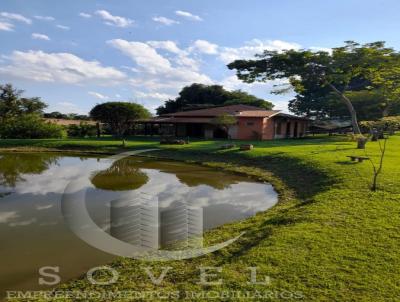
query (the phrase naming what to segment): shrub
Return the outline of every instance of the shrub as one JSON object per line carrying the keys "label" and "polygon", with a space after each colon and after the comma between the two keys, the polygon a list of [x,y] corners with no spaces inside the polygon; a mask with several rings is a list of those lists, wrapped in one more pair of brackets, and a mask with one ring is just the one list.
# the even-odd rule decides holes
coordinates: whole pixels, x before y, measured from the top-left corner
{"label": "shrub", "polygon": [[53,138],[61,138],[66,137],[66,133],[64,129],[60,126],[55,124],[48,123],[42,120],[40,116],[36,114],[26,114],[20,116],[6,119],[1,123],[0,128],[0,137],[3,138],[26,139]]}
{"label": "shrub", "polygon": [[363,132],[369,132],[374,128],[384,131],[396,130],[400,130],[400,116],[387,116],[375,121],[364,121],[360,122],[360,126]]}
{"label": "shrub", "polygon": [[96,136],[97,134],[97,128],[95,125],[91,125],[87,123],[83,122],[82,122],[78,125],[69,125],[67,128],[67,133],[69,137],[89,137]]}

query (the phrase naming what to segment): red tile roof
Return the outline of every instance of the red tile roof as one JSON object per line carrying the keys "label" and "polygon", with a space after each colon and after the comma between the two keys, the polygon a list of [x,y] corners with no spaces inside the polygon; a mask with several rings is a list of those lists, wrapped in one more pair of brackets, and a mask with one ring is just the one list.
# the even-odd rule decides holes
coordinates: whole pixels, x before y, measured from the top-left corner
{"label": "red tile roof", "polygon": [[162,115],[161,117],[213,117],[218,116],[222,114],[227,114],[239,117],[239,116],[248,117],[268,117],[278,113],[280,110],[266,110],[253,106],[239,104],[237,105],[233,105],[217,107],[195,110],[172,113]]}
{"label": "red tile roof", "polygon": [[[212,123],[213,119],[214,118],[208,117],[164,117],[166,118],[160,117],[162,118],[157,118],[150,120],[149,121],[149,122],[154,123],[209,123],[207,124]],[[146,122],[146,120],[143,121]]]}

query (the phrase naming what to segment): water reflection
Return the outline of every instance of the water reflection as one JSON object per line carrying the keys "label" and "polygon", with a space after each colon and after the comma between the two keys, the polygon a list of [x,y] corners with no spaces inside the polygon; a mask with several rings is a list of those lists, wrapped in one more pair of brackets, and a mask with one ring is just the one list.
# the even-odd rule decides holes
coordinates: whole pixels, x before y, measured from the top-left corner
{"label": "water reflection", "polygon": [[[140,193],[150,197],[146,206],[157,206],[158,223],[161,230],[157,242],[162,245],[186,238],[186,235],[178,232],[174,224],[169,223],[176,215],[186,221],[190,215],[197,219],[193,225],[192,233],[199,233],[199,229],[209,229],[227,222],[251,216],[272,206],[278,198],[271,185],[254,182],[245,177],[226,173],[199,166],[172,161],[158,161],[150,159],[132,157],[123,159],[112,164],[99,157],[80,157],[40,153],[36,154],[5,153],[0,155],[0,195],[3,195],[0,204],[0,236],[2,244],[0,251],[1,266],[0,279],[0,291],[7,289],[44,289],[37,285],[37,271],[39,267],[51,265],[60,266],[62,281],[78,276],[91,267],[109,262],[114,256],[107,254],[89,246],[74,235],[64,223],[60,208],[60,199],[67,184],[81,175],[83,171],[93,177],[76,190],[86,190],[86,206],[92,218],[108,232],[113,233],[117,237],[125,231],[119,228],[121,220],[118,210],[125,212],[123,200],[132,202]],[[124,240],[133,241],[137,239],[136,233],[132,233]],[[196,218],[200,212],[193,212],[193,209],[201,209],[202,221]],[[113,226],[112,216],[117,217]],[[12,189],[13,194],[5,195]]]}
{"label": "water reflection", "polygon": [[21,175],[24,174],[39,174],[47,169],[52,165],[56,164],[59,157],[55,155],[36,153],[28,153],[23,155],[16,153],[6,153],[0,156],[0,185],[6,185],[4,186],[14,187],[17,182],[25,181],[24,180]]}
{"label": "water reflection", "polygon": [[137,160],[130,158],[123,158],[113,163],[110,167],[105,170],[99,172],[95,172],[91,180],[92,183],[96,188],[105,190],[118,191],[133,190],[137,189],[146,184],[149,179],[147,175],[143,172],[136,166]]}

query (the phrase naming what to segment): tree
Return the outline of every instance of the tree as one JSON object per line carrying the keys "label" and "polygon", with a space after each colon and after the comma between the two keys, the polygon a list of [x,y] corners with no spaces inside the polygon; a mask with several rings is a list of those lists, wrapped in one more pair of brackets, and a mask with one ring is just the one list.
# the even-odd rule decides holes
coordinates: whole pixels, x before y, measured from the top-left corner
{"label": "tree", "polygon": [[0,138],[23,139],[30,139],[53,138],[62,138],[66,136],[66,132],[62,126],[46,122],[38,114],[32,113],[34,114],[24,114],[14,117],[9,117],[2,122],[4,123],[0,123]]}
{"label": "tree", "polygon": [[149,111],[141,105],[139,104],[127,102],[107,102],[100,104],[96,105],[90,112],[90,116],[95,120],[105,123],[109,125],[112,132],[118,136],[123,137],[125,133],[133,124],[135,120],[149,118],[151,115]]}
{"label": "tree", "polygon": [[[263,81],[282,79],[288,79],[291,86],[297,94],[296,98],[304,102],[310,103],[310,107],[297,105],[291,107],[301,111],[314,110],[313,105],[319,106],[326,100],[328,95],[336,95],[346,107],[352,120],[353,129],[355,134],[361,134],[358,123],[356,112],[347,92],[365,90],[378,84],[378,79],[385,76],[383,71],[389,69],[388,60],[395,54],[393,50],[385,47],[383,42],[378,42],[361,45],[352,41],[347,41],[343,47],[333,48],[332,53],[321,51],[315,52],[308,50],[288,50],[281,52],[265,50],[263,54],[258,55],[256,60],[237,60],[229,64],[228,68],[237,70],[238,78],[246,82]],[[283,93],[287,90],[278,90],[274,93]],[[383,86],[383,80],[379,84]]]}
{"label": "tree", "polygon": [[221,114],[213,119],[212,122],[216,126],[221,128],[228,133],[229,131],[230,126],[235,125],[237,122],[236,118],[234,116],[227,114]]}
{"label": "tree", "polygon": [[239,90],[233,91],[228,91],[223,88],[223,86],[217,85],[206,85],[194,83],[192,85],[184,87],[180,92],[178,97],[173,100],[167,100],[164,105],[157,108],[157,113],[158,115],[180,111],[198,109],[217,106],[236,104],[244,104],[251,105],[267,109],[272,109],[273,105],[272,103]]}
{"label": "tree", "polygon": [[60,119],[77,120],[88,120],[90,119],[89,116],[85,115],[81,115],[73,113],[69,113],[65,114],[55,111],[54,112],[46,113],[43,114],[43,117],[48,118]]}
{"label": "tree", "polygon": [[4,122],[8,118],[14,118],[26,114],[36,114],[41,115],[44,109],[48,106],[37,97],[29,98],[22,97],[23,92],[25,91],[14,88],[11,84],[7,84],[3,85],[0,85],[0,122]]}
{"label": "tree", "polygon": [[24,176],[29,175],[36,174],[40,174],[51,166],[57,164],[59,160],[59,155],[54,154],[50,153],[30,153],[32,152],[21,154],[17,153],[7,152],[0,157],[0,185],[5,186],[11,187],[15,187],[18,181],[19,182],[25,181]]}
{"label": "tree", "polygon": [[400,110],[400,63],[400,53],[396,52],[392,49],[388,49],[387,54],[384,59],[378,62],[370,67],[368,77],[371,81],[375,89],[383,96],[383,100],[382,105],[383,111],[382,113],[383,117],[387,116],[391,114],[399,114]]}
{"label": "tree", "polygon": [[41,117],[43,113],[43,109],[48,106],[37,97],[27,98],[22,96],[24,91],[15,88],[10,84],[6,84],[4,85],[0,85],[0,138],[19,138],[23,139],[28,138],[60,138],[65,136],[65,132],[62,127],[57,125],[46,123]]}
{"label": "tree", "polygon": [[141,187],[147,183],[149,179],[146,173],[137,168],[137,164],[134,159],[130,158],[124,158],[114,162],[110,167],[105,170],[101,171],[97,173],[91,178],[91,182],[95,187],[103,190],[116,191],[135,190]]}

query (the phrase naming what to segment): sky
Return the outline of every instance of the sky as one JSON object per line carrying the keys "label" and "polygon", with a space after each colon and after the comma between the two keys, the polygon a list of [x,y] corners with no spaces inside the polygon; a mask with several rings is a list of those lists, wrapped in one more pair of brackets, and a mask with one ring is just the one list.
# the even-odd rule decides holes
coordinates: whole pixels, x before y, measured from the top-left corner
{"label": "sky", "polygon": [[59,1],[49,0],[0,0],[0,84],[11,83],[18,88],[25,90],[25,96],[38,96],[50,106],[45,111],[86,114],[95,104],[110,101],[133,101],[141,104],[153,112],[167,99],[175,98],[183,87],[192,83],[219,84],[230,90],[240,89],[273,102],[276,109],[287,111],[287,104],[294,94],[276,95],[271,93],[276,83],[242,83],[226,65],[233,60],[251,58],[264,50],[305,49],[325,50],[343,45],[345,40],[354,40],[361,43],[386,40],[388,46],[400,49],[398,34],[400,27],[400,0],[279,0],[228,0],[157,0],[136,1],[110,0],[106,1],[82,0]]}

